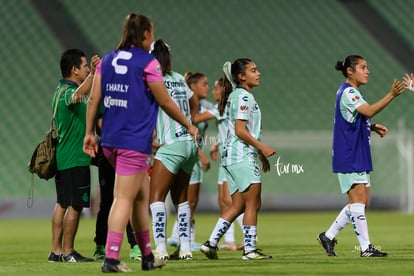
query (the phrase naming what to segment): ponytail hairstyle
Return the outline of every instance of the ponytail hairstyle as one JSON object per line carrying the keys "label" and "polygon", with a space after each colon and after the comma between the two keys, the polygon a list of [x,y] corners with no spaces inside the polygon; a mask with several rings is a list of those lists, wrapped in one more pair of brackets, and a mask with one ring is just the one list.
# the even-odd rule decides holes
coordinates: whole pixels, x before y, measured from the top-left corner
{"label": "ponytail hairstyle", "polygon": [[197,72],[190,72],[192,71],[184,73],[184,77],[185,79],[187,84],[190,88],[191,90],[191,85],[194,84],[196,84],[201,78],[205,77],[205,75],[201,73]]}
{"label": "ponytail hairstyle", "polygon": [[139,15],[134,13],[131,13],[126,16],[123,29],[123,34],[121,40],[118,45],[116,49],[117,50],[124,48],[129,48],[132,46],[143,48],[142,41],[143,43],[144,35],[145,31],[151,31],[153,27],[151,20],[147,17],[143,15]]}
{"label": "ponytail hairstyle", "polygon": [[223,85],[224,91],[222,96],[218,105],[218,109],[221,116],[223,115],[224,111],[228,98],[230,94],[237,86],[241,84],[239,77],[239,74],[245,75],[246,65],[252,61],[251,59],[245,58],[236,59],[233,63],[228,61],[223,65],[224,79]]}
{"label": "ponytail hairstyle", "polygon": [[229,80],[224,76],[218,80],[218,83],[223,89],[222,95],[218,104],[218,109],[220,116],[223,116],[227,100],[230,94],[233,90],[233,87]]}
{"label": "ponytail hairstyle", "polygon": [[364,59],[362,56],[356,55],[349,55],[342,61],[337,61],[335,65],[335,69],[338,71],[341,71],[344,77],[347,78],[348,78],[347,68],[349,67],[354,71],[356,70],[356,66],[359,60]]}
{"label": "ponytail hairstyle", "polygon": [[171,73],[172,67],[172,63],[171,58],[170,49],[169,45],[165,43],[162,39],[158,39],[152,44],[151,51],[150,53],[154,55],[156,57],[160,64],[163,76],[164,76]]}

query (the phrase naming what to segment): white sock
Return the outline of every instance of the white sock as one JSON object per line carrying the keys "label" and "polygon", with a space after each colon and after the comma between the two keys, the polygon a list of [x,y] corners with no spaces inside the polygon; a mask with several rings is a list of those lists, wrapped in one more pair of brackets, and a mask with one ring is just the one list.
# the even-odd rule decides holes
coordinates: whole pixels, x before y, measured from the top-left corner
{"label": "white sock", "polygon": [[228,244],[234,244],[235,242],[235,237],[234,232],[235,234],[234,227],[234,223],[232,223],[224,235],[224,242]]}
{"label": "white sock", "polygon": [[178,215],[177,218],[174,223],[174,225],[172,229],[172,231],[171,238],[175,238],[178,242]]}
{"label": "white sock", "polygon": [[244,213],[243,213],[239,215],[236,219],[239,225],[241,230],[243,231],[243,223]]}
{"label": "white sock", "polygon": [[190,242],[190,238],[191,234],[190,225],[191,213],[188,201],[178,204],[177,214],[178,226],[178,235],[179,239],[180,249],[181,250],[185,252],[191,251]]}
{"label": "white sock", "polygon": [[153,235],[157,253],[162,254],[169,254],[167,253],[166,242],[166,226],[167,216],[166,212],[165,203],[163,202],[158,202],[160,201],[150,204],[150,207],[152,218]]}
{"label": "white sock", "polygon": [[221,238],[225,233],[229,227],[230,227],[231,223],[227,221],[220,217],[217,222],[214,229],[210,236],[209,241],[210,245],[214,247],[217,246],[218,243]]}
{"label": "white sock", "polygon": [[370,242],[369,238],[367,221],[365,215],[365,204],[359,203],[354,203],[350,205],[351,219],[355,232],[356,235],[360,244],[362,252],[368,249]]}
{"label": "white sock", "polygon": [[243,226],[244,240],[244,252],[249,252],[254,251],[257,249],[256,246],[256,234],[257,236],[256,226],[249,226],[245,225]]}
{"label": "white sock", "polygon": [[350,223],[351,223],[351,218],[350,205],[346,205],[340,212],[330,227],[325,233],[326,237],[327,237],[331,240],[332,240],[337,236],[340,231]]}

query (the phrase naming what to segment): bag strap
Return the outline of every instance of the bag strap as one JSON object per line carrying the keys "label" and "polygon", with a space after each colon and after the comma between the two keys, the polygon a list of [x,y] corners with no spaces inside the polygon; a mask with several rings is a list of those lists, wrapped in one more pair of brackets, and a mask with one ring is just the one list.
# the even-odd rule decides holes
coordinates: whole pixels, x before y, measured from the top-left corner
{"label": "bag strap", "polygon": [[69,85],[65,84],[61,86],[58,93],[55,103],[54,111],[51,120],[51,130],[54,130],[57,138],[57,134],[58,135],[56,127],[54,127],[54,119],[56,115],[59,102],[62,93],[68,86]]}

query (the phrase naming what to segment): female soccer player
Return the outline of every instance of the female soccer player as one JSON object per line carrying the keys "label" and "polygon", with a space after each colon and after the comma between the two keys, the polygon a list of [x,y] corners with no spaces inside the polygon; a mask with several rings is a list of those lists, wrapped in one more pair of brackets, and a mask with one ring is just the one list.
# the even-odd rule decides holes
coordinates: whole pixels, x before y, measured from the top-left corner
{"label": "female soccer player", "polygon": [[225,169],[229,187],[229,191],[232,197],[232,204],[222,215],[218,220],[215,227],[208,240],[199,249],[210,259],[217,259],[217,244],[237,216],[244,212],[243,224],[244,240],[244,250],[242,260],[269,259],[272,257],[261,252],[256,248],[256,237],[257,215],[261,205],[261,182],[260,171],[255,160],[258,156],[262,164],[262,169],[265,173],[270,170],[270,164],[267,158],[277,153],[274,149],[260,141],[261,125],[261,111],[252,94],[252,89],[260,84],[260,73],[253,61],[249,59],[236,59],[233,63],[226,62],[223,68],[227,81],[231,82],[234,90],[229,94],[225,93],[220,102],[221,109],[225,105],[224,113],[227,121],[227,133],[222,156],[222,164]]}
{"label": "female soccer player", "polygon": [[[152,170],[150,189],[150,209],[151,209],[154,240],[156,245],[156,254],[160,259],[167,260],[169,257],[166,246],[166,235],[167,215],[165,202],[168,191],[170,191],[172,200],[177,209],[178,233],[180,248],[178,254],[178,258],[184,260],[192,259],[192,255],[190,241],[190,228],[191,214],[190,207],[187,196],[189,183],[191,172],[197,159],[197,144],[192,141],[193,139],[186,129],[167,114],[160,109],[156,126],[157,143],[162,146],[156,151],[154,163]],[[190,105],[196,108],[194,101],[193,93],[186,84],[184,77],[176,72],[172,71],[170,49],[162,40],[157,40],[154,44],[151,53],[159,60],[164,81],[171,98],[180,109],[189,122],[191,119],[191,110]]]}
{"label": "female soccer player", "polygon": [[361,248],[360,257],[384,257],[388,254],[380,251],[371,244],[368,232],[368,226],[365,214],[365,210],[369,203],[370,189],[370,173],[373,169],[370,148],[370,132],[374,131],[382,137],[387,134],[388,130],[384,125],[371,123],[371,119],[382,110],[395,98],[404,91],[404,83],[394,80],[390,91],[379,101],[371,105],[366,102],[360,91],[360,86],[368,83],[369,72],[367,62],[364,58],[358,55],[349,55],[342,61],[337,61],[335,69],[342,72],[346,80],[340,86],[336,94],[334,121],[332,155],[332,172],[337,173],[342,193],[348,195],[349,203],[343,208],[327,231],[319,234],[317,238],[325,250],[328,256],[336,256],[334,248],[336,242],[335,238],[344,227],[351,223]]}
{"label": "female soccer player", "polygon": [[130,13],[125,20],[122,38],[116,49],[106,54],[97,68],[87,109],[86,128],[83,149],[90,156],[95,157],[98,147],[94,129],[98,107],[101,101],[104,105],[101,141],[102,148],[105,156],[114,167],[116,173],[114,191],[114,199],[108,219],[108,230],[105,259],[102,268],[102,272],[126,272],[131,271],[118,260],[125,230],[129,218],[142,254],[141,270],[150,270],[162,266],[166,263],[154,257],[150,245],[149,216],[148,208],[150,187],[147,169],[147,159],[152,150],[153,133],[155,126],[159,106],[184,127],[183,131],[188,132],[197,138],[198,129],[192,125],[169,96],[164,83],[157,59],[149,53],[151,45],[154,39],[154,29],[151,21],[147,16]]}

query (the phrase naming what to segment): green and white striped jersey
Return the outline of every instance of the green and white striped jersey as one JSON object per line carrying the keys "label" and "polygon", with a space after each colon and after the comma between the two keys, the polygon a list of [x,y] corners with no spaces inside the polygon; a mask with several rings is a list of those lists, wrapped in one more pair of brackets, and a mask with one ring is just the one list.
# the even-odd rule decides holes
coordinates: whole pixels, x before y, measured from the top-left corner
{"label": "green and white striped jersey", "polygon": [[[170,117],[160,108],[159,109],[156,127],[157,137],[157,142],[161,144],[171,144],[180,141],[192,140],[192,136],[188,133],[187,129]],[[187,85],[184,78],[181,74],[172,71],[171,73],[164,76],[164,82],[170,96],[190,122],[191,118],[189,103],[189,99],[193,96],[193,92],[191,90]]]}
{"label": "green and white striped jersey", "polygon": [[252,94],[242,88],[238,87],[229,96],[225,109],[225,115],[227,119],[227,134],[224,143],[224,147],[222,157],[222,164],[225,166],[236,164],[249,160],[255,160],[257,155],[257,149],[247,144],[235,135],[235,120],[243,120],[247,121],[246,127],[249,132],[255,139],[260,140],[261,132],[261,111]]}

